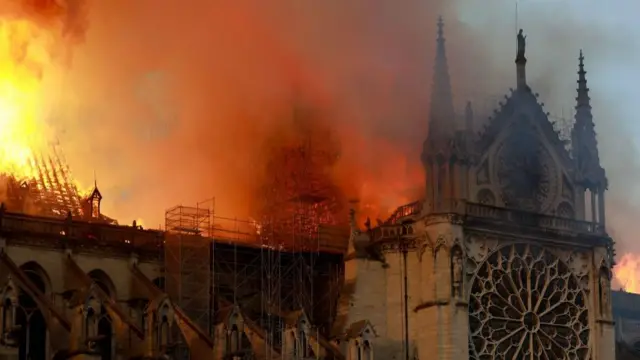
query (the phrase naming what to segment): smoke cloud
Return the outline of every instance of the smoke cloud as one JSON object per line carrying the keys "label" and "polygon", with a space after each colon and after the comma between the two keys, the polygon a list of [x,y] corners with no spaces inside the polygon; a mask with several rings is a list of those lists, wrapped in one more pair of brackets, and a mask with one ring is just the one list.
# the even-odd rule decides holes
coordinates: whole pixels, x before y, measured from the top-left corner
{"label": "smoke cloud", "polygon": [[188,7],[178,0],[96,1],[73,29],[88,29],[73,53],[73,65],[67,70],[52,69],[55,87],[51,87],[51,116],[76,177],[84,184],[92,184],[94,175],[105,197],[102,208],[125,223],[141,217],[148,227],[163,223],[164,209],[179,203],[187,205],[215,196],[218,215],[243,218],[249,215],[254,186],[263,160],[262,141],[275,125],[287,123],[294,87],[301,89],[303,98],[321,113],[341,138],[342,154],[337,170],[347,195],[390,207],[419,196],[423,182],[419,154],[426,131],[437,16],[443,15],[456,107],[461,114],[465,101],[472,100],[477,117],[488,115],[497,101],[515,85],[515,35],[517,27],[523,27],[527,37],[528,81],[553,116],[569,118],[574,105],[578,50],[584,49],[602,161],[608,172],[611,190],[607,200],[609,225],[617,237],[620,252],[640,250],[632,241],[632,220],[638,212],[639,187],[632,181],[640,174],[635,137],[640,130],[633,122],[635,89],[630,86],[639,73],[631,65],[637,63],[640,47],[629,48],[617,33],[638,5],[622,0],[615,10],[593,0],[520,0],[517,21],[514,1],[412,0],[391,3],[383,0],[325,1],[282,0],[277,2],[191,0]]}

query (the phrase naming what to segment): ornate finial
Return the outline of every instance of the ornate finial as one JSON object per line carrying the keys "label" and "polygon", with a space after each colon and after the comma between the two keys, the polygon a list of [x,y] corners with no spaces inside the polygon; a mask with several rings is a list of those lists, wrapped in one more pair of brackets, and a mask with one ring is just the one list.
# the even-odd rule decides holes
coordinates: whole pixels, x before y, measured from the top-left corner
{"label": "ornate finial", "polygon": [[578,70],[579,77],[579,81],[583,81],[586,82],[586,77],[585,79],[586,72],[584,69],[584,63],[585,57],[584,57],[582,49],[581,49],[579,53],[579,72]]}
{"label": "ornate finial", "polygon": [[585,64],[583,64],[584,58],[582,49],[580,49],[579,56],[580,65],[581,67]]}
{"label": "ornate finial", "polygon": [[578,92],[576,109],[581,108],[590,108],[590,99],[588,95],[589,89],[587,85],[586,72],[584,69],[584,58],[582,48],[579,53],[579,61],[578,82],[578,87],[577,92]]}

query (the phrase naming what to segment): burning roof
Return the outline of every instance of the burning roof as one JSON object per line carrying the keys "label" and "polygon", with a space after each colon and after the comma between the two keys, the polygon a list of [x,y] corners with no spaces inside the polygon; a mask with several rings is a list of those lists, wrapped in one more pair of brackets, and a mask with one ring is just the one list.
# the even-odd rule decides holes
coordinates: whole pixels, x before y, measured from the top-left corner
{"label": "burning roof", "polygon": [[[65,217],[69,215],[76,217],[87,218],[108,223],[115,223],[115,221],[99,213],[99,202],[102,198],[96,186],[90,194],[82,195],[71,176],[70,170],[58,144],[52,144],[47,153],[33,153],[27,160],[26,165],[29,171],[23,172],[27,175],[19,175],[6,172],[0,175],[1,189],[5,193],[0,195],[7,208],[13,211],[18,211],[30,214],[55,217]],[[91,211],[95,206],[97,212]]]}

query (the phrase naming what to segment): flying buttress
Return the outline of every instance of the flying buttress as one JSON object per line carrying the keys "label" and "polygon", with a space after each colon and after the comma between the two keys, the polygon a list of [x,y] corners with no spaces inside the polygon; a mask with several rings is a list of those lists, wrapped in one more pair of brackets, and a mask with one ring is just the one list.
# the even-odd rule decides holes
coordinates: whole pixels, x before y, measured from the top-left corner
{"label": "flying buttress", "polygon": [[[87,289],[91,288],[92,292],[98,297],[115,326],[115,332],[117,340],[119,344],[132,344],[132,347],[128,349],[129,355],[134,356],[141,351],[136,349],[135,345],[141,343],[144,339],[145,335],[142,329],[137,325],[131,319],[116,302],[116,301],[98,286],[95,286],[94,282],[87,273],[82,270],[72,257],[70,253],[66,255],[65,264],[70,273]],[[130,342],[130,333],[137,337],[137,341]]]}
{"label": "flying buttress", "polygon": [[[213,340],[207,335],[195,324],[191,320],[179,307],[170,301],[165,293],[153,284],[153,283],[138,267],[134,262],[131,268],[132,273],[135,279],[143,286],[147,293],[150,302],[147,311],[149,315],[159,312],[162,308],[161,304],[169,304],[173,313],[173,319],[183,335],[189,347],[191,358],[195,360],[208,360],[212,358],[213,354]],[[150,352],[159,351],[148,346],[147,350],[149,353],[147,356],[156,356]]]}
{"label": "flying buttress", "polygon": [[19,268],[8,255],[4,249],[0,249],[0,273],[7,272],[10,277],[12,282],[34,300],[38,308],[41,312],[44,318],[51,337],[50,342],[54,350],[65,349],[69,342],[69,335],[71,331],[71,324],[64,314],[53,303],[29,278],[22,269]]}

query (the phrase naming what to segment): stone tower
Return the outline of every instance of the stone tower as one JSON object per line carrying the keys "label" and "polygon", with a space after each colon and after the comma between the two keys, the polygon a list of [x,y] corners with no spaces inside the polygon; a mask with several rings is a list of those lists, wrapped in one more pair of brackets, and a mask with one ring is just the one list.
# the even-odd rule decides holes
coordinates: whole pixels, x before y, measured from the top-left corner
{"label": "stone tower", "polygon": [[604,199],[607,181],[599,160],[582,54],[580,58],[576,115],[570,146],[558,134],[526,80],[525,36],[521,30],[517,36],[516,85],[478,134],[474,130],[474,119],[470,102],[464,110],[464,121],[457,125],[445,52],[443,24],[442,19],[438,23],[437,47],[428,135],[423,147],[422,161],[426,172],[426,196],[424,200],[401,207],[386,221],[357,233],[368,238],[359,242],[358,268],[375,260],[382,264],[376,267],[377,280],[353,270],[354,282],[372,288],[380,295],[375,309],[370,307],[371,297],[352,297],[349,306],[353,321],[367,313],[376,315],[371,324],[377,335],[374,344],[376,358],[403,359],[433,358],[454,360],[515,358],[604,360],[614,358],[614,330],[611,318],[610,283],[613,260],[613,240],[606,234]]}

